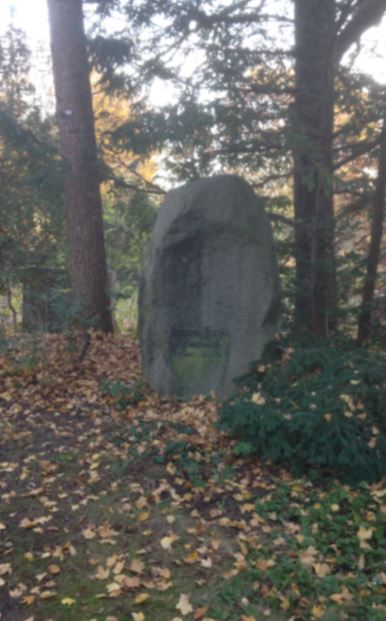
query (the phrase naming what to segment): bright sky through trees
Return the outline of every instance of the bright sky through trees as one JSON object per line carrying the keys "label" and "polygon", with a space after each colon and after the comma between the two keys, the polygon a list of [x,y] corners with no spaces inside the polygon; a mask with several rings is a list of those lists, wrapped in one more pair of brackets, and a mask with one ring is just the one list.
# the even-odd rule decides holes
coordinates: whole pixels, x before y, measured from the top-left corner
{"label": "bright sky through trees", "polygon": [[[15,25],[19,26],[26,31],[32,47],[39,43],[43,43],[48,46],[48,15],[47,11],[46,0],[2,0],[0,4],[0,32],[6,28],[12,14]],[[362,39],[362,49],[356,61],[356,66],[360,70],[365,71],[371,74],[378,80],[386,83],[386,17],[379,27],[370,29]]]}

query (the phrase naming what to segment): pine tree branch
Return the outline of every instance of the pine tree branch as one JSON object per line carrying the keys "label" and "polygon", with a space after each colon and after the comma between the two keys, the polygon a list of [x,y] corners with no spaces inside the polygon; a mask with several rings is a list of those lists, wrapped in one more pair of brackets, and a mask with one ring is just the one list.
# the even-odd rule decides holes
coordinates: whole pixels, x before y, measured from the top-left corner
{"label": "pine tree branch", "polygon": [[339,62],[345,53],[353,43],[357,42],[364,32],[369,28],[377,24],[382,18],[386,10],[386,0],[363,0],[354,12],[351,19],[337,37],[336,44],[336,59]]}
{"label": "pine tree branch", "polygon": [[381,141],[381,136],[372,141],[362,141],[350,147],[350,154],[338,161],[334,165],[334,170],[337,170],[346,164],[351,162],[363,155],[370,153],[373,149],[379,145]]}

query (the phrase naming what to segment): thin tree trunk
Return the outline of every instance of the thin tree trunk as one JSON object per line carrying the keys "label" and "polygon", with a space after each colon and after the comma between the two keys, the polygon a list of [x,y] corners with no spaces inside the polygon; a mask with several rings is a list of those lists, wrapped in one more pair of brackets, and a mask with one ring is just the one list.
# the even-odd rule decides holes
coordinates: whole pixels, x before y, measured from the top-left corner
{"label": "thin tree trunk", "polygon": [[50,22],[52,55],[61,153],[65,167],[64,201],[67,221],[70,273],[73,296],[80,318],[107,332],[111,332],[113,328],[110,308],[100,189],[99,172],[86,43],[83,21],[82,0],[48,0]]}
{"label": "thin tree trunk", "polygon": [[17,312],[13,304],[12,297],[12,291],[11,286],[8,282],[6,285],[6,294],[8,306],[12,314],[13,330],[15,334],[17,331]]}
{"label": "thin tree trunk", "polygon": [[298,331],[307,331],[319,337],[327,337],[335,322],[336,288],[334,249],[333,179],[333,121],[335,58],[334,54],[335,34],[335,0],[295,0],[295,58],[296,90],[294,106],[294,194],[295,218],[296,297],[295,304],[296,327]]}
{"label": "thin tree trunk", "polygon": [[360,313],[358,323],[357,344],[360,346],[369,338],[371,329],[372,310],[374,303],[374,294],[381,249],[381,245],[383,233],[386,191],[386,113],[385,115],[382,129],[377,180],[374,196],[372,212],[371,235],[367,261],[367,266]]}

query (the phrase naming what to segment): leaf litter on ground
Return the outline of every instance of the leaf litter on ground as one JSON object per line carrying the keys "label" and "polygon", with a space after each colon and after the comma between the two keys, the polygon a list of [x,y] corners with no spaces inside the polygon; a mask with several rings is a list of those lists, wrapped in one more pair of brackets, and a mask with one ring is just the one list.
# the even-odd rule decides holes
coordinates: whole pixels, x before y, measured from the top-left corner
{"label": "leaf litter on ground", "polygon": [[27,367],[20,363],[24,351],[17,346],[1,357],[0,384],[0,621],[172,621],[176,619],[214,621],[282,621],[360,619],[379,621],[386,615],[386,492],[384,484],[354,488],[331,481],[321,484],[291,477],[285,470],[261,464],[258,459],[234,457],[232,441],[216,429],[217,403],[199,397],[187,404],[160,397],[142,385],[137,342],[125,337],[104,337],[94,334],[87,355],[81,364],[63,336],[51,335],[42,338],[38,359]]}

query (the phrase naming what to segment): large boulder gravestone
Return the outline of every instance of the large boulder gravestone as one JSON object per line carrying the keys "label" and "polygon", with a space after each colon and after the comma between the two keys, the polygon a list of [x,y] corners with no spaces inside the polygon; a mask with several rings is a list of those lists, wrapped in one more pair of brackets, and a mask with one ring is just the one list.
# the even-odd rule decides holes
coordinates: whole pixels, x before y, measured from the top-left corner
{"label": "large boulder gravestone", "polygon": [[273,337],[278,328],[280,288],[274,243],[269,220],[259,200],[249,185],[239,176],[223,175],[190,182],[168,193],[159,213],[144,260],[139,297],[139,333],[144,377],[152,388],[163,394],[186,399],[198,394],[207,395],[214,391],[219,398],[228,397],[235,389],[234,379],[248,372],[253,361],[259,360],[265,346]]}

